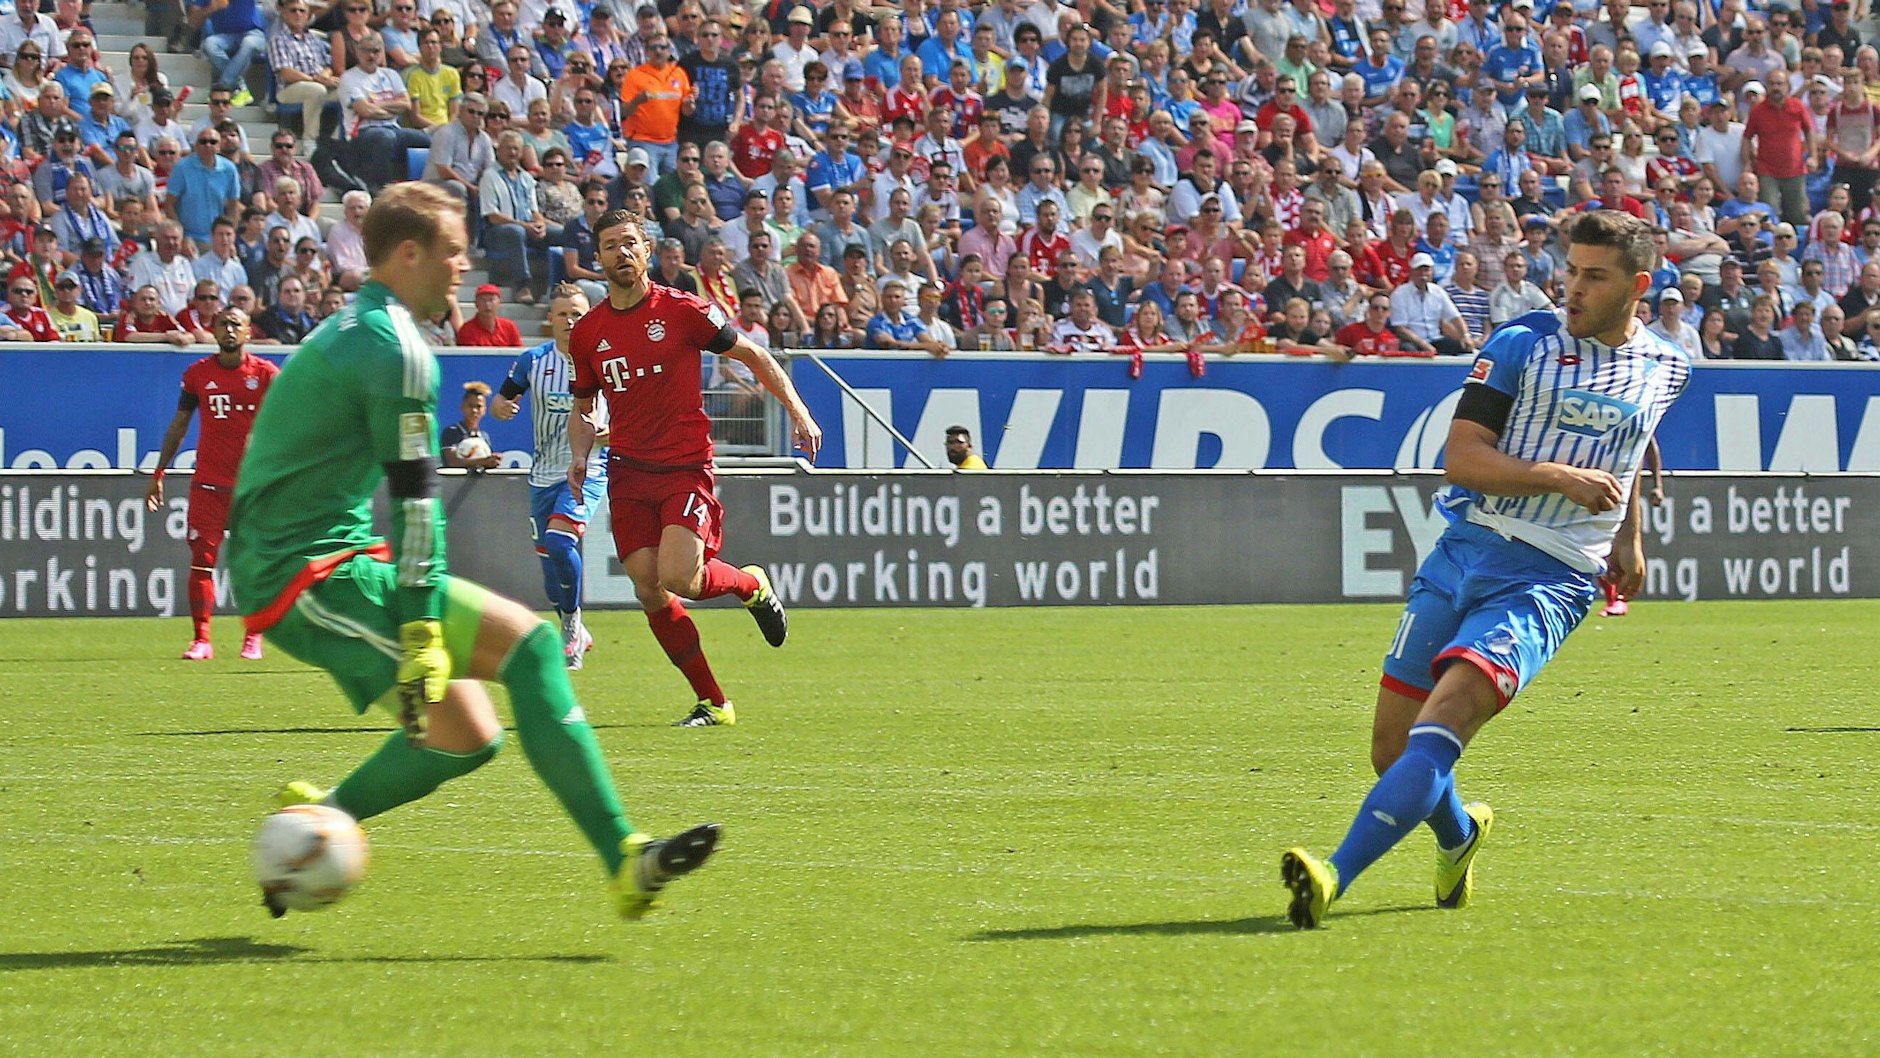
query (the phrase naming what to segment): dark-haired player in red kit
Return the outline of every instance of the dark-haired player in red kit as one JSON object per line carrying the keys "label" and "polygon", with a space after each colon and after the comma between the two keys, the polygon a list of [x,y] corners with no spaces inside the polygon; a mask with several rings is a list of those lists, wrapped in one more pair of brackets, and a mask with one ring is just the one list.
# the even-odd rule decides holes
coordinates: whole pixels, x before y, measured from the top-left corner
{"label": "dark-haired player in red kit", "polygon": [[[236,477],[261,402],[280,367],[245,350],[250,336],[250,320],[242,309],[230,307],[218,312],[211,324],[218,351],[193,363],[184,373],[177,411],[165,434],[146,499],[148,510],[157,511],[164,502],[164,477],[186,434],[192,414],[201,411],[195,470],[188,497],[188,535],[191,551],[191,567],[187,584],[195,638],[182,656],[184,660],[206,660],[214,657],[209,631],[215,593],[213,573],[225,529]],[[262,658],[261,634],[245,634],[240,656],[251,661]]]}
{"label": "dark-haired player in red kit", "polygon": [[689,681],[699,702],[676,726],[699,727],[736,723],[735,711],[714,678],[701,646],[698,631],[680,599],[703,600],[732,593],[742,600],[771,646],[781,646],[787,633],[787,617],[761,565],[735,567],[716,558],[722,539],[722,508],[715,496],[710,420],[702,410],[701,367],[705,353],[725,355],[747,365],[790,415],[794,444],[814,460],[822,434],[785,373],[767,351],[741,335],[721,309],[699,297],[654,283],[648,278],[652,244],[638,215],[616,208],[595,224],[599,259],[609,285],[609,296],[575,324],[570,338],[575,406],[568,429],[573,456],[568,474],[571,491],[579,496],[597,427],[596,397],[605,396],[610,424],[608,493],[615,546],[657,641]]}

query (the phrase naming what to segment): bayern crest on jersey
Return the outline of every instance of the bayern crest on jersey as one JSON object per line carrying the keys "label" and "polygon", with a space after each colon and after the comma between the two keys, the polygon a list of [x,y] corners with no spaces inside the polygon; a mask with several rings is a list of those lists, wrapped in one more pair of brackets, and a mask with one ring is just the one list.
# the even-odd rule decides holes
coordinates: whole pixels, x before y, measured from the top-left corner
{"label": "bayern crest on jersey", "polygon": [[257,378],[250,377],[245,380],[246,387],[250,390],[257,390],[259,384]]}
{"label": "bayern crest on jersey", "polygon": [[658,342],[664,339],[666,332],[664,321],[660,319],[654,319],[647,324],[647,336],[650,341]]}

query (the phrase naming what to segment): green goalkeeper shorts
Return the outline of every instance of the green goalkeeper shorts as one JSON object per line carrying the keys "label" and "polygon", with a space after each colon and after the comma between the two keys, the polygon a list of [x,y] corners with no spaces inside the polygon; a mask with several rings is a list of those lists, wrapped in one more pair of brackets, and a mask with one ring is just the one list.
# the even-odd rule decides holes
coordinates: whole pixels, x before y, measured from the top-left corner
{"label": "green goalkeeper shorts", "polygon": [[[265,632],[265,639],[295,658],[329,672],[358,714],[380,701],[396,712],[394,690],[400,658],[398,592],[395,565],[361,554],[346,560],[328,577],[303,591],[283,618]],[[466,678],[488,590],[466,580],[445,575],[441,619],[447,651],[452,661],[451,679]]]}

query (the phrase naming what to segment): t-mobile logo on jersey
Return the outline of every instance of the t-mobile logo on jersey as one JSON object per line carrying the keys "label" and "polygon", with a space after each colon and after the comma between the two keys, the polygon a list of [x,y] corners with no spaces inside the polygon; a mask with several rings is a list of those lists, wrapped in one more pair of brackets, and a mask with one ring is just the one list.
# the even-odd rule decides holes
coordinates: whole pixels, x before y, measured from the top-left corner
{"label": "t-mobile logo on jersey", "polygon": [[226,419],[233,403],[232,396],[225,394],[218,393],[209,395],[208,402],[210,412],[217,419]]}
{"label": "t-mobile logo on jersey", "polygon": [[631,376],[631,370],[625,357],[605,359],[601,365],[601,370],[611,388],[618,393],[626,390],[628,381]]}

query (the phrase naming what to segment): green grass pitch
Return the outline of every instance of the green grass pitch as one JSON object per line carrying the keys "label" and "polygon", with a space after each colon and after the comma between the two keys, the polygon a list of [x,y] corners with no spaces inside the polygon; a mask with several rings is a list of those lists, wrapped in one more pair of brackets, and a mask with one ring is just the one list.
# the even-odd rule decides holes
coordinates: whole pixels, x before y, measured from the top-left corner
{"label": "green grass pitch", "polygon": [[275,786],[292,777],[332,782],[384,737],[385,717],[353,718],[322,675],[278,656],[241,663],[234,624],[218,621],[218,661],[180,663],[187,622],[0,622],[0,897],[0,1055],[695,1056],[715,1058],[1222,1055],[1430,1056],[1873,1055],[1880,943],[1880,832],[1871,764],[1880,731],[1871,682],[1880,603],[1639,604],[1625,620],[1589,619],[1533,689],[1484,732],[1459,768],[1464,795],[1496,804],[1500,822],[1479,862],[1476,906],[1453,913],[1431,908],[1431,841],[1423,830],[1378,865],[1314,934],[1286,927],[1276,861],[1295,842],[1328,853],[1370,782],[1366,751],[1377,660],[1396,622],[1392,606],[997,611],[798,611],[787,648],[768,650],[742,613],[703,612],[705,642],[741,716],[735,729],[670,729],[691,703],[636,613],[596,615],[599,645],[576,681],[637,823],[656,834],[708,819],[727,825],[722,855],[640,925],[614,920],[594,861],[512,744],[485,770],[369,824],[375,858],[365,885],[337,909],[270,921],[250,885],[245,846]]}

